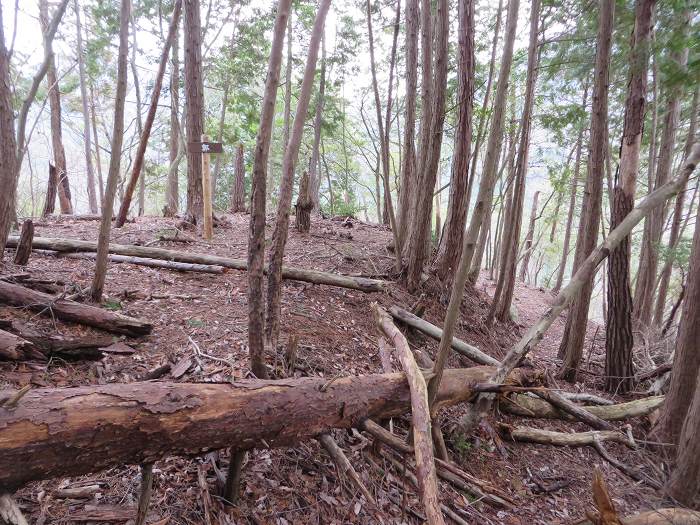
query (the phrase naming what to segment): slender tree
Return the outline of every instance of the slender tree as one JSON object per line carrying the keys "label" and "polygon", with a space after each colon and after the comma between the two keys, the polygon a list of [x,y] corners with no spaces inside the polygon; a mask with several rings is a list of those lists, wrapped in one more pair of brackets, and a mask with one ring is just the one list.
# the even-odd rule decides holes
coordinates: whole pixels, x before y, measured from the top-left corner
{"label": "slender tree", "polygon": [[15,163],[17,155],[14,122],[13,95],[11,87],[10,66],[10,55],[5,42],[2,6],[0,3],[0,154],[3,160],[0,164],[0,186],[4,189],[0,194],[0,261],[2,260],[9,230],[14,203],[14,193],[17,182]]}
{"label": "slender tree", "polygon": [[323,35],[321,41],[321,58],[319,87],[316,98],[316,104],[313,128],[313,136],[312,153],[310,158],[308,171],[309,179],[309,191],[312,203],[315,210],[320,213],[320,188],[321,176],[319,168],[320,162],[320,148],[323,120],[323,109],[325,101],[326,77],[326,58],[325,35]]}
{"label": "slender tree", "polygon": [[[635,20],[630,53],[630,71],[625,108],[625,116],[619,157],[620,161],[616,175],[612,207],[610,229],[614,229],[634,207],[634,200],[644,122],[649,49],[654,4],[654,0],[636,0]],[[632,302],[629,267],[631,254],[630,240],[627,236],[609,256],[607,268],[609,285],[607,291],[608,304],[606,326],[606,356],[605,361],[606,389],[611,392],[628,392],[633,386],[633,372],[632,349],[634,341],[632,330]]]}
{"label": "slender tree", "polygon": [[[608,149],[606,128],[607,124],[610,57],[615,3],[614,0],[600,0],[592,99],[592,105],[589,146],[589,164],[582,209],[583,211],[579,224],[575,260],[584,261],[594,250],[597,243],[601,215],[602,197],[602,187],[605,170],[605,157]],[[564,360],[560,374],[566,380],[575,381],[578,366],[582,353],[588,319],[588,313],[593,284],[592,276],[583,286],[570,307],[564,334],[560,347]]]}
{"label": "slender tree", "polygon": [[537,190],[533,195],[529,224],[524,243],[522,260],[519,277],[522,282],[526,281],[528,274],[528,270],[532,252],[534,248],[534,237],[537,217],[539,192]]}
{"label": "slender tree", "polygon": [[129,26],[131,6],[131,0],[122,0],[119,31],[119,48],[117,61],[118,65],[115,98],[112,143],[112,150],[102,211],[102,215],[98,237],[95,270],[91,290],[91,297],[93,301],[100,303],[105,282],[108,260],[108,254],[113,208],[120,170],[122,145],[124,132],[124,110],[127,87],[128,48]]}
{"label": "slender tree", "polygon": [[181,143],[178,107],[179,103],[180,75],[179,50],[179,23],[175,30],[171,50],[170,100],[170,119],[169,158],[170,164],[166,181],[165,202],[163,213],[165,217],[172,217],[176,215],[179,207],[179,190],[178,171],[180,156],[181,158],[180,149]]}
{"label": "slender tree", "polygon": [[242,143],[239,143],[237,148],[234,173],[234,181],[231,187],[230,200],[230,211],[233,213],[245,211],[245,175],[244,152],[244,148]]}
{"label": "slender tree", "polygon": [[267,342],[271,348],[276,347],[279,333],[279,328],[281,304],[282,265],[288,233],[290,209],[293,189],[294,175],[314,80],[316,65],[320,43],[324,29],[326,16],[330,7],[330,0],[322,0],[316,15],[309,45],[305,70],[289,141],[286,147],[283,161],[276,220],[273,232],[272,243],[269,259],[267,301],[265,330]]}

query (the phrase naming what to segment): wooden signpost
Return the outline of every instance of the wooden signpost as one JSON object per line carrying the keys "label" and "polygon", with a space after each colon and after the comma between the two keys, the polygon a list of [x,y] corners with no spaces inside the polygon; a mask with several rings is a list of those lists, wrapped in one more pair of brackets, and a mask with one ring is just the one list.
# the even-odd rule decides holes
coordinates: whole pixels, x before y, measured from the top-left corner
{"label": "wooden signpost", "polygon": [[189,152],[202,153],[202,182],[203,206],[203,235],[205,239],[211,240],[213,236],[213,229],[212,218],[213,214],[212,207],[212,190],[210,170],[210,154],[214,153],[217,154],[223,153],[223,147],[222,143],[210,142],[207,135],[201,135],[201,142],[189,142]]}

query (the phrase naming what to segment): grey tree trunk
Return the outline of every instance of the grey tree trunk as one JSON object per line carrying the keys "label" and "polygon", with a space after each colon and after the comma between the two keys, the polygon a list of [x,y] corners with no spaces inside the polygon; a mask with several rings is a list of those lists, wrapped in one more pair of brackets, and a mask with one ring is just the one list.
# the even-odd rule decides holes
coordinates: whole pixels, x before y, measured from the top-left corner
{"label": "grey tree trunk", "polygon": [[165,217],[173,217],[177,214],[179,205],[179,192],[178,171],[180,154],[179,150],[181,142],[180,134],[181,130],[179,123],[179,96],[180,74],[179,51],[179,25],[173,37],[171,52],[170,100],[170,126],[169,153],[170,167],[168,173],[166,184],[165,203],[163,213]]}

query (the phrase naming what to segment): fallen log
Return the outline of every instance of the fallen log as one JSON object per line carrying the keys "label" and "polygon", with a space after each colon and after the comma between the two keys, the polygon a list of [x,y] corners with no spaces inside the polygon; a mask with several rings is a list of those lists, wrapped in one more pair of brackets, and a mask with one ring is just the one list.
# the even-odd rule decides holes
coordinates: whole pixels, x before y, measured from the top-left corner
{"label": "fallen log", "polygon": [[591,427],[598,430],[607,430],[612,431],[616,427],[592,413],[585,408],[575,404],[557,392],[552,390],[544,389],[535,389],[533,391],[537,396],[553,405],[562,411],[567,413],[573,417],[585,423]]}
{"label": "fallen log", "polygon": [[610,441],[620,443],[634,449],[634,443],[630,441],[629,437],[619,432],[606,430],[569,433],[533,428],[519,426],[515,427],[503,424],[499,426],[499,431],[504,438],[515,441],[534,443],[557,446],[570,446],[574,447],[587,446],[595,446],[596,440],[601,441]]}
{"label": "fallen log", "polygon": [[[583,406],[582,408],[601,419],[605,421],[619,421],[634,417],[638,417],[649,414],[662,405],[665,396],[653,396],[619,404],[598,406],[599,405]],[[560,410],[545,400],[520,394],[516,394],[508,398],[509,402],[499,404],[501,410],[522,417],[574,420],[572,416]]]}
{"label": "fallen log", "polygon": [[[246,260],[213,255],[184,252],[153,247],[114,244],[110,243],[108,249],[110,254],[140,257],[179,262],[220,266],[227,268],[246,271],[248,266]],[[384,290],[388,284],[384,281],[376,280],[359,277],[352,277],[326,272],[290,267],[283,267],[281,276],[285,279],[294,280],[359,290],[365,292],[376,292]],[[69,239],[35,237],[33,241],[33,249],[40,249],[61,252],[96,252],[97,242]],[[7,248],[16,247],[19,237],[11,236],[6,244]]]}
{"label": "fallen log", "polygon": [[[165,456],[202,454],[210,450],[229,448],[233,442],[241,449],[264,446],[273,447],[284,446],[328,432],[331,428],[347,428],[358,425],[366,418],[388,418],[409,412],[411,404],[410,392],[404,374],[397,373],[345,377],[329,382],[323,378],[303,378],[272,381],[250,380],[230,384],[153,382],[60,388],[33,389],[25,394],[13,410],[0,410],[0,491],[12,491],[32,480],[81,475],[118,465],[153,462]],[[467,369],[446,370],[438,395],[437,405],[444,407],[469,400],[473,395],[469,385],[483,381],[493,373],[493,367],[474,367]],[[525,374],[517,369],[510,378],[515,381],[524,380]]]}
{"label": "fallen log", "polygon": [[[440,341],[443,332],[440,328],[417,316],[397,306],[393,306],[388,310],[392,316],[403,323],[422,332],[435,340]],[[490,366],[498,366],[501,362],[487,354],[477,348],[467,343],[456,338],[453,338],[452,345],[452,349],[479,364]]]}
{"label": "fallen log", "polygon": [[[136,257],[120,255],[108,255],[108,260],[117,263],[125,263],[142,266],[164,269],[182,272],[191,272],[221,274],[226,270],[223,266],[177,262],[148,258]],[[58,253],[59,257],[78,259],[85,259],[92,260],[96,259],[96,254],[92,253]]]}
{"label": "fallen log", "polygon": [[[681,508],[664,508],[666,509],[651,510],[627,517],[623,519],[624,525],[700,525],[700,512]],[[586,520],[576,522],[577,525],[594,525],[590,520]]]}
{"label": "fallen log", "polygon": [[8,282],[0,281],[0,303],[21,307],[25,307],[38,312],[52,315],[60,319],[74,322],[102,329],[111,332],[136,337],[150,333],[153,325],[149,322],[141,319],[130,317],[89,305],[60,298]]}
{"label": "fallen log", "polygon": [[0,359],[18,361],[33,358],[43,358],[43,354],[37,351],[31,342],[16,335],[0,329]]}

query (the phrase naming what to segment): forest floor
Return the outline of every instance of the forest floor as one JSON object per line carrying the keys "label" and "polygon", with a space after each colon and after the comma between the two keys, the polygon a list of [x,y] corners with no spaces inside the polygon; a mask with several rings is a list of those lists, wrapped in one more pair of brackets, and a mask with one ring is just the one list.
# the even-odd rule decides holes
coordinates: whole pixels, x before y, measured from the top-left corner
{"label": "forest floor", "polygon": [[[156,462],[149,523],[165,524],[234,523],[420,523],[421,503],[398,469],[369,461],[371,440],[356,432],[334,431],[334,436],[378,501],[379,509],[369,506],[314,439],[292,448],[252,451],[244,467],[240,502],[234,507],[223,507],[217,498],[216,453],[195,459],[171,458]],[[148,371],[166,362],[192,364],[177,381],[222,382],[248,375],[246,274],[232,270],[220,275],[175,272],[111,262],[105,290],[108,305],[128,315],[146,318],[155,324],[149,337],[125,341],[137,351],[131,354],[108,354],[96,361],[0,362],[1,387],[25,385],[64,386],[137,381]],[[494,510],[441,482],[441,498],[473,523],[512,524],[572,523],[592,509],[591,484],[594,464],[600,466],[621,515],[658,506],[659,495],[628,478],[606,462],[591,448],[569,448],[502,442],[492,430],[497,421],[565,431],[588,430],[580,423],[519,419],[502,414],[493,415],[472,440],[450,437],[450,430],[465,408],[458,406],[445,411],[442,420],[451,454],[464,470],[501,488],[517,502],[514,510]],[[410,310],[417,298],[397,284],[387,293],[366,294],[351,290],[285,280],[282,308],[282,344],[295,335],[299,340],[297,375],[332,377],[381,372],[377,333],[369,306],[373,300],[387,308],[395,304]],[[78,478],[33,483],[19,492],[16,499],[33,523],[106,522],[124,523],[133,516],[139,488],[139,467],[130,465]],[[340,221],[314,219],[311,234],[303,235],[290,228],[285,264],[347,274],[382,275],[394,257],[385,249],[392,236],[387,229],[354,221],[349,229]],[[509,323],[487,328],[484,320],[493,283],[483,275],[473,291],[466,294],[456,335],[497,358],[503,356],[519,334],[545,311],[553,297],[546,291],[518,284],[515,300],[520,324]],[[215,229],[214,241],[187,244],[156,241],[160,231],[174,228],[174,220],[141,218],[112,233],[113,243],[148,244],[173,249],[246,258],[249,215],[224,215],[225,224]],[[34,252],[26,269],[36,277],[54,280],[71,289],[90,287],[94,261],[64,258]],[[555,385],[568,390],[599,391],[604,337],[602,327],[590,323],[581,383]],[[98,222],[61,220],[36,223],[36,236],[96,240]],[[565,320],[559,318],[530,358],[535,367],[554,373]],[[64,334],[87,333],[92,329],[33,316],[22,310],[0,307],[0,317],[18,317]],[[649,452],[610,444],[609,451],[623,462],[649,471]],[[445,307],[434,290],[426,290],[427,306],[424,318],[441,326]],[[100,489],[89,501],[60,498],[60,488],[98,484]],[[205,470],[213,502],[207,518],[198,479],[199,469]],[[412,333],[410,341],[433,352],[438,343]],[[394,418],[394,431],[406,436],[408,418]],[[276,373],[281,375],[282,348],[277,356],[267,356]],[[447,366],[473,366],[470,362],[453,355]],[[632,422],[636,435],[649,426],[647,419]],[[220,469],[228,464],[228,452],[218,453]],[[542,490],[555,484],[566,485],[549,493]]]}

